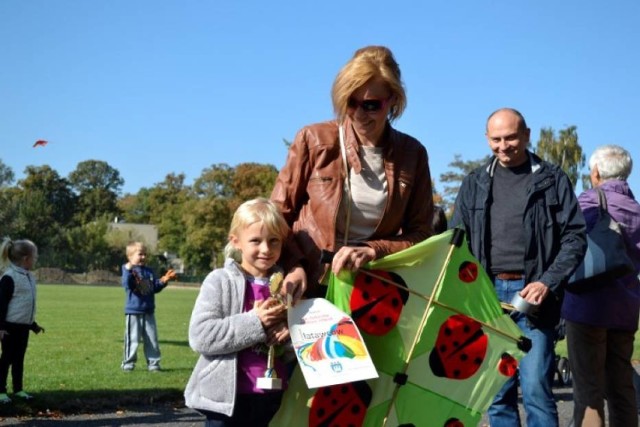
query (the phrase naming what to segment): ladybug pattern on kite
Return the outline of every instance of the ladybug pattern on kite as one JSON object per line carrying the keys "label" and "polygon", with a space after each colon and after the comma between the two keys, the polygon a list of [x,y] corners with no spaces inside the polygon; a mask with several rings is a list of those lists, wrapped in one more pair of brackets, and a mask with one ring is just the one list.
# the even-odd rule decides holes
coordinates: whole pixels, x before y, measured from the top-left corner
{"label": "ladybug pattern on kite", "polygon": [[464,427],[464,423],[459,420],[460,419],[454,418],[450,418],[452,419],[449,419],[445,422],[444,427]]}
{"label": "ladybug pattern on kite", "polygon": [[518,361],[514,357],[507,353],[503,353],[499,362],[498,367],[498,371],[503,375],[507,377],[511,377],[515,374],[518,367]]}
{"label": "ladybug pattern on kite", "polygon": [[476,263],[468,261],[464,261],[460,266],[458,273],[459,278],[462,282],[466,283],[470,283],[475,282],[478,277],[478,267]]}
{"label": "ladybug pattern on kite", "polygon": [[444,377],[457,380],[466,379],[474,375],[483,363],[486,355],[488,344],[488,339],[478,322],[466,316],[458,314],[449,317],[441,326],[433,349],[430,354],[429,363],[433,374],[439,377]]}
{"label": "ladybug pattern on kite", "polygon": [[357,381],[357,382],[342,384],[326,387],[319,388],[316,392],[313,398],[309,414],[309,427],[348,426],[362,426],[367,409],[371,402],[372,396],[372,391],[368,384],[364,381]]}
{"label": "ladybug pattern on kite", "polygon": [[[397,274],[392,272],[379,270],[371,270],[371,274],[364,272],[359,272],[353,284],[353,290],[350,299],[351,316],[360,330],[375,336],[385,335],[396,326],[409,295],[405,281]],[[402,286],[400,287],[386,281]],[[382,281],[379,277],[384,278]]]}

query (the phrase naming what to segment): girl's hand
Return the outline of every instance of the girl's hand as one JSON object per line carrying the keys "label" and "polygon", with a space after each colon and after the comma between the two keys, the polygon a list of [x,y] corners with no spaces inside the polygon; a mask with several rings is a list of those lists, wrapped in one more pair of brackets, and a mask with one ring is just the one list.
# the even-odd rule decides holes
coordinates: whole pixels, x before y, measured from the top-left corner
{"label": "girl's hand", "polygon": [[264,300],[259,300],[255,302],[254,309],[265,330],[281,321],[284,313],[286,313],[286,306],[275,298],[271,297]]}
{"label": "girl's hand", "polygon": [[332,271],[336,276],[341,270],[345,269],[351,271],[356,271],[367,263],[375,258],[375,253],[374,249],[367,246],[358,246],[354,247],[346,246],[339,249],[335,255],[332,262]]}
{"label": "girl's hand", "polygon": [[286,322],[280,322],[266,329],[267,339],[267,344],[272,345],[281,344],[289,340],[290,336],[289,330],[287,326]]}

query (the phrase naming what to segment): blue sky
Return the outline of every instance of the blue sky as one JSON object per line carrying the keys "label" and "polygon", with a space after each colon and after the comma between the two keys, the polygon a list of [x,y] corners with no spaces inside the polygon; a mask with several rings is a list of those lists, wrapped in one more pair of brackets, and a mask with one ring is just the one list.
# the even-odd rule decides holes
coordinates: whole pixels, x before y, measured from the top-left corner
{"label": "blue sky", "polygon": [[[26,166],[48,164],[65,177],[83,160],[103,160],[120,171],[126,193],[161,182],[167,173],[185,173],[189,185],[208,166],[220,163],[260,162],[282,167],[287,156],[283,138],[292,139],[298,129],[307,124],[333,118],[329,89],[337,72],[358,47],[376,43],[391,47],[400,65],[408,96],[408,108],[394,127],[419,139],[427,148],[436,189],[443,190],[438,178],[457,153],[466,160],[477,159],[489,153],[483,133],[487,114],[502,106],[517,107],[526,117],[536,143],[541,127],[577,126],[581,145],[588,155],[600,144],[615,143],[628,148],[637,164],[628,182],[640,196],[640,146],[634,126],[640,112],[640,2],[634,0],[604,2],[578,0],[498,1],[282,1],[40,0],[1,0],[0,5],[0,158],[20,179]],[[51,141],[46,147],[31,148],[37,138]]]}

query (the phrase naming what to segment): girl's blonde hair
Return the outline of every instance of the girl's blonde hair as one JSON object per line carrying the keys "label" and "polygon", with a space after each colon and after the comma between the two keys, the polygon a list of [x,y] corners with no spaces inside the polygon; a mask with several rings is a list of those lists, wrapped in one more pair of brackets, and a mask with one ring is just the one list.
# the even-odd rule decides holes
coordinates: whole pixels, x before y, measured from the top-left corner
{"label": "girl's blonde hair", "polygon": [[0,265],[3,270],[8,267],[9,263],[19,264],[19,261],[26,257],[35,255],[37,252],[37,247],[31,240],[24,239],[13,241],[8,237],[5,237],[0,246]]}
{"label": "girl's blonde hair", "polygon": [[400,68],[389,48],[382,46],[367,46],[356,51],[353,57],[340,71],[334,81],[332,89],[332,100],[335,113],[339,122],[343,121],[347,114],[347,108],[349,99],[356,90],[373,78],[380,78],[385,81],[394,99],[393,104],[389,112],[389,120],[392,121],[400,117],[406,107],[407,101],[405,90],[401,78]]}
{"label": "girl's blonde hair", "polygon": [[257,198],[245,202],[239,206],[233,216],[228,234],[229,240],[224,250],[224,254],[226,258],[231,258],[240,263],[242,260],[241,252],[235,248],[231,241],[231,236],[237,236],[240,232],[256,222],[261,222],[266,226],[268,231],[280,237],[283,241],[286,239],[290,229],[284,218],[275,204],[266,198]]}

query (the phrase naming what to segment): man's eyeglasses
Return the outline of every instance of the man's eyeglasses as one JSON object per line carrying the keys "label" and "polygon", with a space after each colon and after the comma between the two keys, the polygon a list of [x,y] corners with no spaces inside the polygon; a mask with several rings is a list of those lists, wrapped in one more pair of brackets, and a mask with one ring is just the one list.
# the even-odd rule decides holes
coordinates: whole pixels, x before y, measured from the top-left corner
{"label": "man's eyeglasses", "polygon": [[388,103],[391,99],[391,97],[385,99],[367,99],[360,101],[356,100],[353,98],[349,98],[346,106],[350,109],[356,110],[359,106],[365,113],[370,113],[377,112],[385,108]]}

